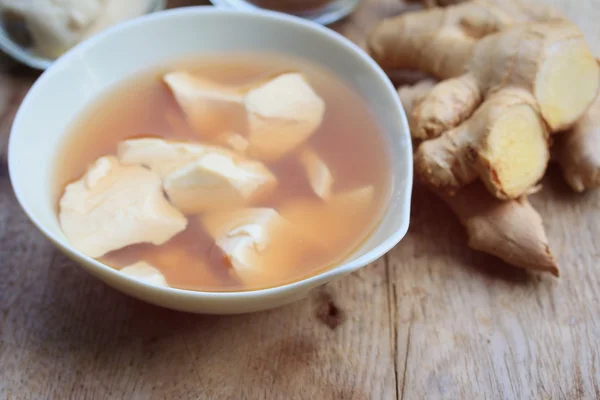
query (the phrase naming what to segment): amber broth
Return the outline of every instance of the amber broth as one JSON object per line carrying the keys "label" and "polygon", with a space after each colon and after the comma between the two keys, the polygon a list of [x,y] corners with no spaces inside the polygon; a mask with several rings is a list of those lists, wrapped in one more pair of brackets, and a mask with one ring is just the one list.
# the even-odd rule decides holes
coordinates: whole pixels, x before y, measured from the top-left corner
{"label": "amber broth", "polygon": [[[326,223],[314,230],[315,238],[324,237],[333,229],[346,231],[346,240],[337,246],[326,246],[306,252],[292,265],[277,265],[270,281],[251,286],[240,281],[225,260],[215,250],[214,242],[203,229],[197,218],[190,217],[188,228],[163,245],[138,244],[106,254],[100,261],[117,269],[141,260],[148,262],[160,270],[170,286],[183,289],[210,291],[231,291],[257,289],[296,281],[323,271],[346,257],[368,238],[386,206],[391,187],[388,149],[380,129],[364,100],[333,74],[315,65],[295,59],[269,54],[255,55],[238,54],[206,57],[176,63],[138,75],[134,80],[116,86],[89,107],[75,123],[61,151],[56,173],[55,198],[57,203],[67,183],[80,178],[90,164],[98,157],[116,152],[117,143],[123,139],[142,136],[154,136],[177,140],[202,141],[187,124],[184,116],[169,90],[160,80],[164,72],[183,69],[225,83],[248,83],[266,76],[282,72],[299,71],[304,73],[315,90],[326,102],[326,112],[324,122],[307,143],[327,162],[333,176],[335,193],[371,184],[375,189],[375,199],[364,218]],[[292,154],[282,160],[268,166],[280,181],[276,192],[258,206],[276,208],[287,201],[302,198],[315,199],[304,171]],[[231,121],[231,125],[239,125],[239,121]]]}

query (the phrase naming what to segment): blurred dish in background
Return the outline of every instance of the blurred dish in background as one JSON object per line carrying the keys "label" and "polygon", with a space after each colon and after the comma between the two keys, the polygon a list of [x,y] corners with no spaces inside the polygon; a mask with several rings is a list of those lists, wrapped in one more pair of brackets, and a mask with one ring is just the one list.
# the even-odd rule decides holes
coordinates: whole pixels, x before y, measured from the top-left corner
{"label": "blurred dish in background", "polygon": [[65,52],[80,42],[109,27],[139,16],[160,10],[165,8],[165,0],[4,0],[0,0],[0,49],[17,60],[33,68],[40,69],[45,69],[57,58]]}
{"label": "blurred dish in background", "polygon": [[267,9],[286,13],[298,16],[325,25],[335,22],[349,15],[356,7],[360,0],[210,0],[215,6],[246,10]]}

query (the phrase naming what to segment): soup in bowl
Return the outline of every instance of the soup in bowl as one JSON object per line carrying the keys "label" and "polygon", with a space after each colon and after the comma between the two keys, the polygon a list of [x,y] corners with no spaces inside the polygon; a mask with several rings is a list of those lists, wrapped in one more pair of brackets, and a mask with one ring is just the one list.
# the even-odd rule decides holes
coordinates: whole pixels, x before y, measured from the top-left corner
{"label": "soup in bowl", "polygon": [[254,311],[278,306],[305,296],[310,289],[376,260],[401,240],[408,226],[412,169],[411,146],[405,115],[392,85],[376,64],[355,45],[332,31],[294,17],[266,12],[248,13],[197,7],[166,11],[123,24],[82,43],[60,59],[40,77],[26,97],[15,118],[9,148],[10,176],[19,202],[35,225],[61,250],[95,276],[123,292],[152,303],[179,310],[208,313],[232,313]]}

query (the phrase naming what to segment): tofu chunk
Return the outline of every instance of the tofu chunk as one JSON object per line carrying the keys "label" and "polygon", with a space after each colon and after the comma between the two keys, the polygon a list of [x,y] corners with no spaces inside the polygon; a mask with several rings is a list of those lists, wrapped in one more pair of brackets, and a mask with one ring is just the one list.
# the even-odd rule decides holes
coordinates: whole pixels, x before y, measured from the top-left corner
{"label": "tofu chunk", "polygon": [[163,187],[172,203],[186,215],[210,211],[222,210],[255,202],[269,194],[277,184],[277,179],[262,163],[249,160],[228,150],[214,146],[208,146],[166,141],[159,139],[133,139],[120,143],[119,148],[119,157],[123,162],[140,164],[148,167],[159,173],[163,179]]}
{"label": "tofu chunk", "polygon": [[208,152],[209,147],[201,144],[171,141],[158,138],[138,138],[125,140],[119,143],[117,147],[117,155],[121,163],[128,165],[143,165],[158,173],[161,177],[165,177],[170,172],[186,164],[195,160],[202,155]]}
{"label": "tofu chunk", "polygon": [[229,125],[236,121],[242,121],[245,125],[244,89],[220,84],[207,79],[184,72],[173,72],[165,75],[163,79],[173,94],[177,102],[183,111],[190,126],[202,137],[213,137],[227,129]]}
{"label": "tofu chunk", "polygon": [[245,103],[248,114],[249,134],[249,154],[265,161],[275,161],[290,152],[309,138],[322,123],[325,111],[325,103],[311,87],[302,74],[298,73],[285,73],[249,91],[245,97]]}
{"label": "tofu chunk", "polygon": [[275,187],[277,181],[274,175],[261,163],[245,160],[238,160],[229,153],[212,152],[205,155],[193,162],[185,165],[166,176],[164,182],[164,188],[169,198],[177,208],[186,214],[194,214],[212,210],[225,209],[252,203],[265,196]]}
{"label": "tofu chunk", "polygon": [[[310,137],[322,123],[325,111],[325,103],[313,89],[301,73],[285,73],[253,85],[227,86],[184,72],[173,72],[165,75],[163,80],[168,85],[185,115],[191,127],[204,138],[215,137],[233,129],[239,131],[248,130],[248,154],[265,161],[275,161],[293,150]],[[236,137],[237,147],[242,142],[238,140],[244,136]]]}
{"label": "tofu chunk", "polygon": [[139,166],[123,166],[115,157],[107,156],[100,158],[92,165],[81,179],[68,185],[60,201],[59,219],[63,232],[74,247],[91,257],[100,257],[109,252],[137,243],[151,243],[159,246],[187,227],[187,219],[167,201],[163,193],[160,176],[155,172]]}
{"label": "tofu chunk", "polygon": [[201,222],[209,234],[228,259],[231,265],[240,279],[245,282],[254,282],[271,273],[276,275],[284,266],[279,264],[286,264],[286,260],[291,263],[291,259],[284,257],[292,255],[290,251],[285,251],[281,246],[287,236],[289,238],[289,226],[276,210],[269,208],[247,208],[232,211],[213,213],[201,217]]}
{"label": "tofu chunk", "polygon": [[158,269],[151,265],[145,262],[141,261],[121,269],[120,272],[137,280],[151,285],[169,287],[162,273]]}
{"label": "tofu chunk", "polygon": [[318,154],[308,147],[304,147],[299,153],[298,158],[306,172],[310,185],[317,196],[325,200],[330,199],[333,182],[333,177],[327,165],[322,158],[318,156]]}

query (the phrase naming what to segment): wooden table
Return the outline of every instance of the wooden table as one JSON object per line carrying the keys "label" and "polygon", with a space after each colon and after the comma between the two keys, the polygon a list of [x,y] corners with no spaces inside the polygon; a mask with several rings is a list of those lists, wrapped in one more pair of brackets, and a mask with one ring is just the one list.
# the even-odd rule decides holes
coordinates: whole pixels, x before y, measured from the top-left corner
{"label": "wooden table", "polygon": [[[11,122],[19,102],[37,76],[2,57],[0,64],[0,144],[3,150],[0,168],[0,399],[22,399],[172,398],[177,399],[432,399],[584,399],[600,398],[600,275],[599,271],[600,191],[579,196],[570,192],[554,168],[544,182],[544,190],[531,199],[544,218],[551,245],[557,254],[563,272],[560,279],[527,274],[490,257],[468,250],[464,231],[442,203],[419,186],[414,189],[411,229],[401,244],[371,266],[314,292],[308,299],[269,312],[227,317],[189,315],[151,306],[125,296],[97,281],[55,250],[29,222],[15,200],[8,177],[4,150]],[[360,44],[378,19],[400,12],[405,7],[400,0],[365,0],[352,17],[334,27]],[[600,0],[553,0],[583,28],[597,55],[600,55]]]}

